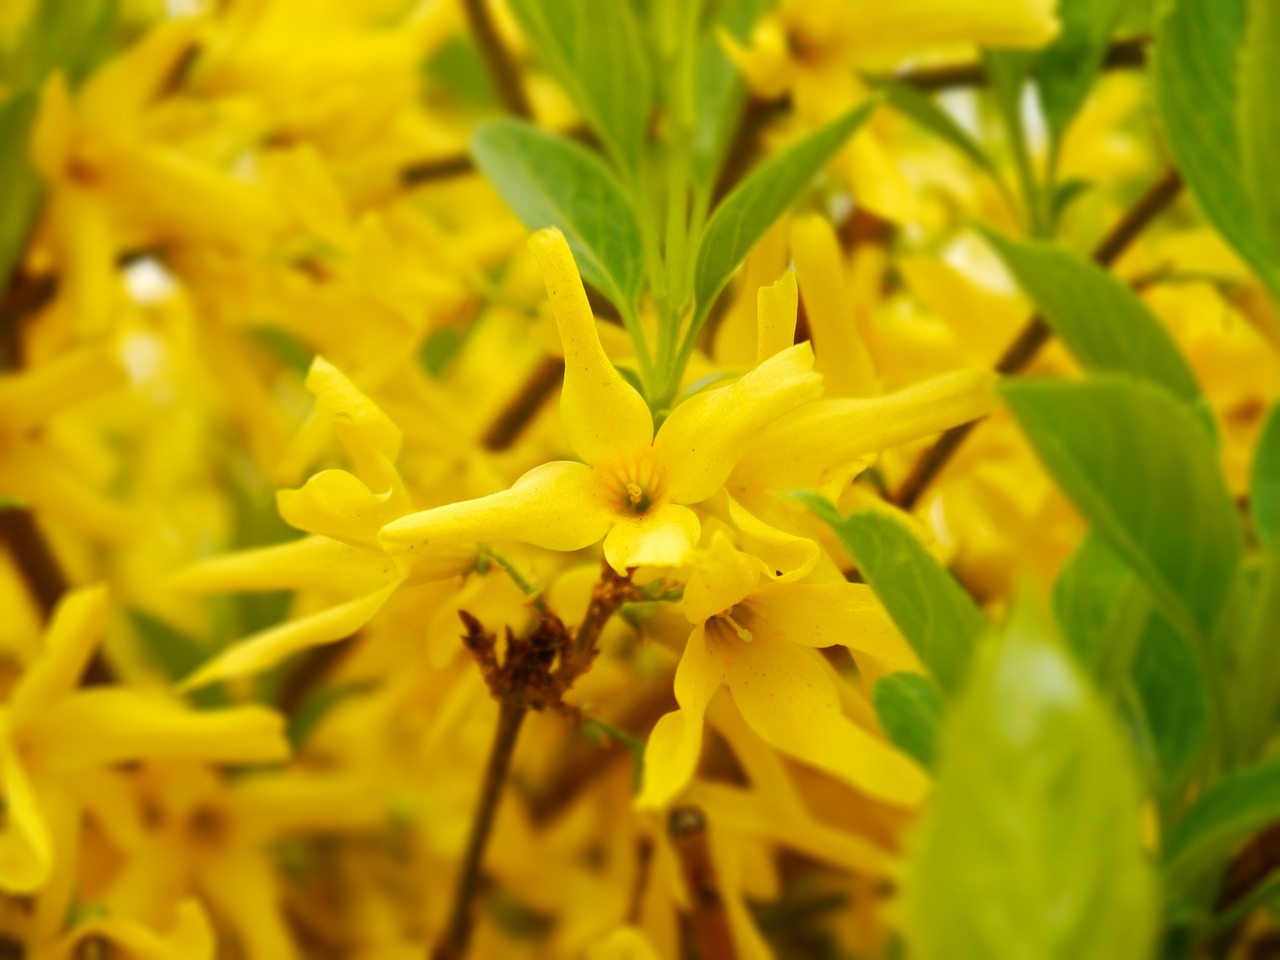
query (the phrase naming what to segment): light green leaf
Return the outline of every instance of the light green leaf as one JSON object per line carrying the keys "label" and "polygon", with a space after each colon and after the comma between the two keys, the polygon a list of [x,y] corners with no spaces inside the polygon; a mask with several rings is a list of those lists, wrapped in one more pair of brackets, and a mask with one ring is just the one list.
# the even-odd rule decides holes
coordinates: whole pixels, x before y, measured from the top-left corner
{"label": "light green leaf", "polygon": [[1248,839],[1280,818],[1280,758],[1274,758],[1253,767],[1233,772],[1205,789],[1171,831],[1164,846],[1163,861],[1168,893],[1172,896],[1183,892],[1188,884],[1207,872],[1220,870]]}
{"label": "light green leaf", "polygon": [[1218,469],[1216,451],[1203,425],[1188,408],[1167,391],[1147,383],[1115,375],[1101,375],[1081,383],[1026,380],[998,387],[1045,467],[1099,536],[1139,577],[1158,606],[1178,629],[1205,649],[1233,585],[1244,545],[1232,498]]}
{"label": "light green leaf", "polygon": [[1033,68],[1042,109],[1052,138],[1058,143],[1084,102],[1103,62],[1112,33],[1129,0],[1060,0],[1057,12],[1062,29],[1051,44],[1037,54]]}
{"label": "light green leaf", "polygon": [[1270,551],[1280,552],[1280,402],[1272,406],[1263,425],[1254,451],[1250,483],[1251,507],[1255,529],[1260,542]]}
{"label": "light green leaf", "polygon": [[595,155],[579,145],[519,121],[504,119],[479,125],[472,138],[472,152],[478,166],[529,229],[536,230],[555,225],[563,231],[584,279],[599,289],[625,316],[634,313],[644,277],[642,240],[639,226],[624,190],[607,166]]}
{"label": "light green leaf", "polygon": [[15,88],[38,88],[49,72],[61,69],[72,84],[78,84],[104,54],[117,21],[118,0],[81,0],[69,1],[46,0],[35,4],[32,17],[16,49],[11,63],[12,83]]}
{"label": "light green leaf", "polygon": [[990,174],[996,174],[996,166],[977,141],[939,105],[935,99],[908,85],[890,80],[877,82],[877,87],[886,91],[888,104],[964,155],[979,168]]}
{"label": "light green leaf", "polygon": [[0,104],[0,184],[4,184],[4,202],[0,204],[0,289],[8,289],[10,275],[22,256],[39,207],[42,193],[40,182],[28,159],[29,138],[36,111],[36,98],[33,92],[23,92]]}
{"label": "light green leaf", "polygon": [[1245,183],[1238,115],[1238,58],[1244,39],[1246,12],[1245,0],[1168,0],[1164,16],[1158,21],[1151,70],[1157,107],[1176,163],[1208,219],[1276,295],[1280,297],[1280,258],[1258,222]]}
{"label": "light green leaf", "polygon": [[1017,625],[976,660],[969,684],[950,712],[940,744],[935,793],[912,847],[904,887],[907,930],[914,960],[1029,960],[1139,960],[1150,956],[1155,941],[1158,898],[1155,877],[1142,843],[1142,796],[1131,758],[1112,717],[1064,652],[1030,625]]}
{"label": "light green leaf", "polygon": [[1066,250],[1047,243],[1018,241],[981,226],[980,233],[995,250],[1018,282],[1077,361],[1089,371],[1125,373],[1157,383],[1190,404],[1201,400],[1201,392],[1191,370],[1169,333],[1128,286],[1103,269]]}
{"label": "light green leaf", "polygon": [[633,181],[638,173],[653,104],[653,79],[644,42],[630,2],[601,3],[596,0],[510,0],[509,5],[529,40],[592,128],[597,132],[624,174]]}
{"label": "light green leaf", "polygon": [[1276,109],[1277,66],[1280,62],[1280,5],[1273,0],[1248,0],[1248,16],[1239,68],[1238,128],[1240,132],[1244,181],[1262,235],[1268,240],[1273,270],[1280,271],[1280,179],[1280,110]]}
{"label": "light green leaf", "polygon": [[934,764],[937,731],[942,716],[942,702],[936,687],[926,676],[909,673],[897,673],[878,679],[873,691],[873,702],[880,725],[891,742],[926,769],[931,769]]}
{"label": "light green leaf", "polygon": [[934,559],[904,524],[885,512],[868,510],[842,517],[825,499],[812,493],[795,495],[831,526],[894,622],[944,693],[952,694],[959,685],[978,640],[989,628],[981,611],[945,568]]}
{"label": "light green leaf", "polygon": [[696,329],[705,317],[717,295],[757,241],[800,195],[818,173],[873,111],[878,102],[872,101],[859,106],[766,160],[735,188],[715,210],[706,227],[699,245],[695,267]]}

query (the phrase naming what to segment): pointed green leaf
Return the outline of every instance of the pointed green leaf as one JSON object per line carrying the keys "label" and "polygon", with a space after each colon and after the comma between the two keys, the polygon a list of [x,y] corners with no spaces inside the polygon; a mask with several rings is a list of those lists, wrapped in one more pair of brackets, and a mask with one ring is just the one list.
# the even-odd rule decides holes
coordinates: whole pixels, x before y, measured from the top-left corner
{"label": "pointed green leaf", "polygon": [[940,742],[935,793],[913,844],[904,885],[906,925],[914,960],[981,958],[985,960],[1132,960],[1149,956],[1155,940],[1158,898],[1155,878],[1142,842],[1142,796],[1132,760],[1112,717],[1064,652],[1030,626],[1017,626],[976,660],[969,683],[950,712]]}
{"label": "pointed green leaf", "polygon": [[1149,601],[1130,570],[1102,540],[1095,536],[1087,536],[1059,574],[1053,589],[1053,610],[1060,629],[1085,672],[1105,691],[1119,690],[1126,681],[1148,618]]}
{"label": "pointed green leaf", "polygon": [[1074,357],[1086,370],[1125,373],[1157,383],[1190,404],[1201,400],[1201,392],[1190,368],[1170,335],[1141,300],[1127,285],[1096,265],[1068,251],[1046,243],[1017,241],[990,229],[980,228],[981,235],[998,253],[1018,283]]}
{"label": "pointed green leaf", "polygon": [[766,6],[765,0],[730,0],[724,6],[718,21],[700,41],[696,64],[697,77],[694,92],[694,131],[690,148],[691,170],[696,187],[703,194],[709,196],[720,172],[728,146],[741,121],[747,92],[740,73],[725,54],[718,32],[722,30],[739,41],[746,42],[759,16]]}
{"label": "pointed green leaf", "polygon": [[730,193],[715,211],[707,224],[698,248],[695,270],[696,326],[705,317],[717,295],[757,241],[802,193],[817,174],[878,105],[873,101],[859,106],[766,160]]}
{"label": "pointed green leaf", "polygon": [[1251,471],[1250,490],[1251,506],[1255,530],[1259,540],[1268,550],[1280,553],[1280,402],[1272,406],[1265,420],[1255,448]]}
{"label": "pointed green leaf", "polygon": [[647,51],[630,2],[601,3],[596,0],[510,0],[509,5],[529,40],[592,128],[596,131],[623,172],[631,179],[637,177],[653,104],[653,81]]}
{"label": "pointed green leaf", "polygon": [[1164,795],[1174,795],[1184,785],[1205,745],[1209,734],[1210,712],[1209,693],[1200,663],[1186,639],[1157,612],[1153,611],[1148,616],[1132,667],[1132,681],[1135,698],[1132,708],[1141,712],[1139,723],[1146,740],[1143,746],[1151,765],[1155,781]]}
{"label": "pointed green leaf", "polygon": [[822,497],[810,494],[796,495],[832,527],[897,626],[944,693],[953,693],[960,683],[977,640],[988,630],[988,622],[972,599],[901,521],[882,511],[861,511],[844,518]]}
{"label": "pointed green leaf", "polygon": [[937,688],[926,676],[909,673],[897,673],[878,679],[873,691],[873,702],[880,725],[891,742],[926,769],[932,769],[934,762],[937,731],[942,716],[942,703]]}
{"label": "pointed green leaf", "polygon": [[555,225],[563,231],[584,279],[599,289],[624,315],[633,312],[643,283],[643,247],[639,225],[622,186],[601,159],[582,146],[519,121],[504,119],[480,125],[472,137],[472,152],[478,166],[529,229],[536,230]]}
{"label": "pointed green leaf", "polygon": [[1268,242],[1274,270],[1280,271],[1280,187],[1280,114],[1275,99],[1277,91],[1277,66],[1280,62],[1280,5],[1273,0],[1249,0],[1247,24],[1240,59],[1238,116],[1237,120],[1240,131],[1244,180],[1261,232]]}
{"label": "pointed green leaf", "polygon": [[1239,54],[1244,40],[1247,0],[1169,0],[1158,23],[1151,70],[1157,107],[1176,163],[1208,219],[1276,295],[1280,297],[1280,257],[1258,222],[1245,182],[1238,111]]}
{"label": "pointed green leaf", "polygon": [[1057,13],[1062,28],[1051,44],[1036,55],[1033,71],[1041,105],[1051,136],[1058,143],[1083,104],[1102,64],[1114,29],[1129,0],[1060,0]]}
{"label": "pointed green leaf", "polygon": [[1126,377],[1101,375],[1081,383],[1027,380],[1003,384],[999,389],[1045,467],[1102,540],[1137,574],[1158,606],[1184,635],[1205,646],[1231,591],[1244,548],[1232,497],[1218,469],[1216,451],[1203,425],[1190,410],[1164,389]]}
{"label": "pointed green leaf", "polygon": [[1280,758],[1274,758],[1253,767],[1233,772],[1204,790],[1169,834],[1163,850],[1164,871],[1169,895],[1178,894],[1205,872],[1220,870],[1248,839],[1265,827],[1280,819]]}

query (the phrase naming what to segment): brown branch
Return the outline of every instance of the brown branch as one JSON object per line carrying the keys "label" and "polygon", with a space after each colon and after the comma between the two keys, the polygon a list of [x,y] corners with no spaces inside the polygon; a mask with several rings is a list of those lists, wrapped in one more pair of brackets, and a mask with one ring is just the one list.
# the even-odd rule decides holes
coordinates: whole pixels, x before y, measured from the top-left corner
{"label": "brown branch", "polygon": [[[929,93],[961,88],[982,87],[987,84],[987,77],[982,64],[977,62],[921,68],[907,71],[886,78],[912,87],[920,91]],[[1100,66],[1104,70],[1127,69],[1142,69],[1147,61],[1146,49],[1152,39],[1147,36],[1139,36],[1115,41],[1109,47]]]}
{"label": "brown branch", "polygon": [[563,359],[547,357],[531,373],[518,393],[501,410],[484,433],[481,442],[485,449],[494,452],[508,449],[523,432],[555,390],[562,380],[565,367]]}
{"label": "brown branch", "polygon": [[[1094,262],[1103,267],[1110,267],[1138,236],[1179,194],[1182,185],[1181,176],[1171,167],[1156,183],[1152,185],[1098,245],[1093,254]],[[946,430],[920,458],[898,492],[895,503],[905,510],[913,509],[926,489],[947,464],[979,421],[972,421]],[[1041,315],[1037,314],[1031,319],[997,362],[994,370],[1002,376],[1013,375],[1026,367],[1052,335],[1052,331]]]}
{"label": "brown branch", "polygon": [[528,119],[533,115],[519,75],[519,70],[503,45],[488,11],[485,0],[464,0],[464,7],[468,22],[480,53],[494,82],[499,98],[508,112],[516,116]]}
{"label": "brown branch", "polygon": [[690,925],[702,960],[734,960],[737,955],[707,834],[707,822],[704,812],[697,806],[686,805],[672,809],[668,819],[668,832],[680,863],[691,906]]}
{"label": "brown branch", "polygon": [[[1225,914],[1248,898],[1280,865],[1280,824],[1273,824],[1256,835],[1235,857],[1223,877],[1214,910],[1218,914]],[[1231,956],[1240,933],[1244,918],[1221,930],[1206,946],[1211,957],[1220,958]]]}
{"label": "brown branch", "polygon": [[506,656],[499,663],[495,639],[476,618],[464,611],[459,614],[467,629],[462,640],[478,662],[490,691],[500,706],[498,722],[444,937],[431,954],[433,960],[461,960],[466,956],[475,922],[474,902],[481,885],[482,866],[502,789],[507,779],[519,731],[529,710],[555,709],[571,713],[562,696],[594,660],[599,636],[610,618],[623,603],[640,598],[628,575],[619,575],[606,564],[579,629],[570,633],[556,615],[542,610],[538,625],[528,637],[517,638],[508,630]]}

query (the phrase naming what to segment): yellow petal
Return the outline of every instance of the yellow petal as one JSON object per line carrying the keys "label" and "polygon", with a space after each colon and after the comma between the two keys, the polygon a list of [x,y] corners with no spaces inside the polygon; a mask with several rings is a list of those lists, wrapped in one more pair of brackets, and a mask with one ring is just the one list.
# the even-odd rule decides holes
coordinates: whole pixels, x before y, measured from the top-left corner
{"label": "yellow petal", "polygon": [[637,517],[622,516],[618,520],[604,539],[604,555],[615,571],[623,573],[629,568],[651,565],[660,566],[679,566],[697,542],[700,534],[700,524],[696,515],[689,508],[673,504],[665,504]]}
{"label": "yellow petal", "polygon": [[428,550],[436,545],[515,540],[555,550],[578,550],[601,540],[613,524],[613,513],[608,504],[608,490],[602,488],[591,468],[581,463],[558,461],[538,466],[521,477],[510,489],[477,499],[446,505],[406,516],[385,526],[378,541],[393,554]]}
{"label": "yellow petal", "polygon": [[845,283],[845,269],[834,230],[825,217],[812,215],[795,219],[792,225],[791,238],[792,250],[816,356],[816,369],[823,374],[827,394],[835,396],[868,395],[878,392],[876,374],[857,322],[856,314]]}
{"label": "yellow petal", "polygon": [[884,59],[930,46],[971,45],[997,47],[1038,47],[1052,39],[1059,32],[1055,13],[1057,0],[899,0],[890,4],[877,0],[854,0],[850,5],[851,35],[864,40],[866,54]]}
{"label": "yellow petal", "polygon": [[868,585],[850,583],[765,583],[749,598],[750,628],[754,634],[764,629],[774,637],[806,646],[818,648],[839,645],[870,654],[896,667],[905,669],[914,666],[914,658],[908,645]]}
{"label": "yellow petal", "polygon": [[106,949],[109,955],[127,956],[131,960],[215,960],[216,944],[212,926],[202,907],[195,900],[185,900],[178,905],[173,926],[162,935],[136,920],[120,915],[91,920],[80,925],[47,955],[41,955],[43,960],[70,960],[90,954],[87,942],[98,944],[98,952],[102,952],[102,943],[110,944]]}
{"label": "yellow petal", "polygon": [[125,385],[128,380],[121,365],[107,352],[96,348],[85,348],[71,352],[19,374],[0,376],[0,407],[8,424],[19,430],[46,422],[55,415],[86,403]]}
{"label": "yellow petal", "polygon": [[251,960],[300,960],[300,955],[282,910],[283,892],[277,868],[260,850],[245,845],[204,861],[200,874],[201,888],[212,910],[226,926],[243,951],[243,955]]}
{"label": "yellow petal", "polygon": [[900,391],[875,398],[823,399],[783,418],[761,433],[740,461],[734,475],[734,486],[779,490],[820,486],[826,471],[852,463],[871,454],[934,434],[988,414],[995,406],[994,375],[986,370],[964,370],[936,377]]}
{"label": "yellow petal", "polygon": [[5,730],[4,741],[0,745],[0,772],[3,776],[5,811],[4,825],[0,833],[0,889],[9,894],[24,895],[35,893],[46,884],[52,871],[53,853],[52,839],[34,787]]}
{"label": "yellow petal", "polygon": [[793,345],[797,320],[798,294],[795,273],[789,269],[772,285],[760,287],[757,296],[757,365]]}
{"label": "yellow petal", "polygon": [[28,738],[50,768],[67,771],[128,761],[183,759],[232,763],[270,762],[286,759],[290,751],[280,714],[255,705],[199,712],[174,699],[127,689],[102,687],[84,690],[62,700],[29,727]]}
{"label": "yellow petal", "polygon": [[292,770],[241,779],[234,787],[236,808],[255,835],[275,839],[290,834],[371,830],[387,816],[388,798],[369,782],[350,776]]}
{"label": "yellow petal", "polygon": [[375,494],[351,472],[330,469],[322,471],[311,477],[301,489],[277,491],[277,505],[281,518],[291,526],[309,533],[320,534],[342,542],[360,546],[375,545],[379,529],[402,513],[390,500],[390,492]]}
{"label": "yellow petal", "polygon": [[658,808],[669,804],[692,780],[701,752],[704,721],[707,705],[721,685],[725,667],[707,646],[704,629],[697,625],[690,636],[675,676],[674,693],[680,709],[661,717],[651,732],[644,754],[644,782],[636,804],[643,808]]}
{"label": "yellow petal", "polygon": [[794,535],[773,527],[756,517],[732,497],[726,497],[730,518],[743,536],[743,547],[760,559],[771,575],[776,579],[787,581],[799,579],[810,573],[817,564],[820,552],[817,542],[811,539]]}
{"label": "yellow petal", "polygon": [[821,392],[821,377],[812,371],[813,355],[807,342],[785,349],[728,386],[699,393],[677,405],[654,440],[654,459],[665,470],[667,495],[677,503],[696,503],[711,496],[722,486],[745,449],[765,426],[784,414],[814,398]]}
{"label": "yellow petal", "polygon": [[401,432],[385,413],[332,364],[321,356],[316,356],[308,373],[305,386],[316,396],[316,412],[333,424],[335,432],[351,460],[356,473],[379,493],[396,488],[399,483],[393,466],[401,447]]}
{"label": "yellow petal", "polygon": [[628,925],[617,929],[587,949],[584,960],[659,960],[659,956],[648,939],[637,928]]}
{"label": "yellow petal", "polygon": [[22,677],[14,689],[9,707],[10,721],[14,727],[20,727],[78,686],[81,676],[100,638],[107,610],[108,593],[104,585],[79,589],[68,594],[59,602],[44,640],[42,654]]}
{"label": "yellow petal", "polygon": [[74,111],[65,76],[60,71],[49,75],[40,93],[39,109],[31,136],[31,161],[36,170],[49,186],[57,185],[64,176],[73,139]]}
{"label": "yellow petal", "polygon": [[372,593],[301,618],[287,622],[250,636],[226,649],[182,682],[181,689],[187,691],[216,682],[253,674],[269,669],[295,653],[308,648],[335,642],[353,635],[371,620],[398,585],[397,580]]}
{"label": "yellow petal", "polygon": [[685,587],[682,600],[682,610],[691,623],[702,625],[709,619],[732,608],[755,590],[763,577],[763,568],[759,560],[735,549],[723,532],[716,532],[707,550],[701,552]]}
{"label": "yellow petal", "polygon": [[652,417],[643,397],[616,371],[602,348],[594,318],[568,244],[559,230],[552,227],[534,234],[529,243],[541,269],[561,337],[566,366],[560,402],[564,430],[575,452],[588,463],[608,462],[649,446],[653,435]]}
{"label": "yellow petal", "polygon": [[753,730],[776,749],[830,773],[874,797],[895,805],[912,806],[922,801],[928,784],[918,767],[886,743],[850,721],[842,711],[831,669],[816,651],[758,635],[749,643],[734,643],[724,678],[739,710]]}
{"label": "yellow petal", "polygon": [[334,592],[371,592],[396,574],[394,565],[381,549],[368,549],[320,536],[308,536],[284,543],[216,556],[181,570],[169,582],[176,589],[198,593],[315,589]]}
{"label": "yellow petal", "polygon": [[111,131],[121,131],[136,123],[164,92],[164,87],[184,56],[192,52],[202,23],[197,17],[163,20],[138,41],[106,61],[85,84],[81,94],[81,105],[86,123]]}

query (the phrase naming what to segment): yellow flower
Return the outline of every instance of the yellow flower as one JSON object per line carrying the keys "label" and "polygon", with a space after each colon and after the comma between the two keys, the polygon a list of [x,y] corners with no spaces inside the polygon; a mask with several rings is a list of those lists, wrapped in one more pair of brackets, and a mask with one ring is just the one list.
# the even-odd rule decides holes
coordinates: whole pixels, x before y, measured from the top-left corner
{"label": "yellow flower", "polygon": [[828,772],[890,804],[912,805],[921,799],[926,783],[918,768],[883,741],[864,730],[845,715],[833,670],[814,649],[840,644],[904,666],[913,662],[908,648],[865,584],[774,582],[760,560],[733,549],[725,537],[717,536],[690,578],[683,599],[684,614],[694,625],[675,675],[675,693],[680,709],[664,716],[653,729],[645,754],[645,781],[639,804],[656,807],[669,803],[691,781],[700,754],[705,711],[721,686],[727,686],[741,715],[758,735],[778,750]]}
{"label": "yellow flower", "polygon": [[42,653],[21,676],[0,712],[0,769],[6,801],[6,822],[0,836],[0,889],[12,894],[29,894],[41,890],[49,881],[60,858],[68,856],[71,837],[57,835],[45,813],[45,804],[63,805],[66,779],[103,766],[141,759],[188,758],[217,762],[263,762],[281,760],[289,754],[281,716],[255,705],[199,713],[163,696],[114,687],[77,688],[98,638],[107,607],[106,589],[94,586],[70,594],[60,603],[44,640]]}
{"label": "yellow flower", "polygon": [[581,549],[604,539],[605,558],[617,572],[640,565],[677,565],[698,539],[701,525],[689,505],[709,499],[719,490],[753,435],[775,418],[817,396],[821,378],[811,371],[812,355],[807,343],[785,349],[730,385],[700,393],[679,404],[654,436],[652,416],[643,398],[608,362],[569,247],[557,229],[537,233],[530,242],[542,269],[564,347],[566,369],[561,397],[562,421],[571,446],[585,462],[551,461],[528,472],[507,491],[414,514],[393,522],[383,530],[379,541],[396,554],[410,553],[443,544],[511,539],[561,551]]}
{"label": "yellow flower", "polygon": [[187,900],[178,905],[173,924],[161,934],[132,919],[119,916],[98,918],[82,923],[52,946],[35,952],[32,960],[69,960],[92,955],[94,949],[111,957],[119,953],[133,960],[214,960],[216,948],[211,922],[203,909],[196,901]]}
{"label": "yellow flower", "polygon": [[297,540],[211,559],[178,574],[174,585],[197,592],[297,590],[315,591],[325,602],[320,610],[254,634],[224,651],[183,682],[188,689],[264,670],[301,650],[349,637],[370,622],[401,584],[449,578],[474,565],[474,553],[465,550],[421,551],[410,565],[389,555],[377,542],[378,529],[409,509],[408,497],[395,465],[401,442],[400,430],[383,412],[322,356],[314,359],[306,384],[316,397],[318,415],[333,427],[354,472],[328,468],[314,475],[298,490],[281,490],[276,497],[282,519],[310,535]]}

